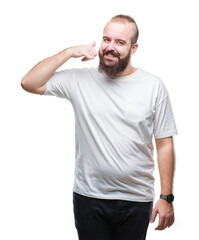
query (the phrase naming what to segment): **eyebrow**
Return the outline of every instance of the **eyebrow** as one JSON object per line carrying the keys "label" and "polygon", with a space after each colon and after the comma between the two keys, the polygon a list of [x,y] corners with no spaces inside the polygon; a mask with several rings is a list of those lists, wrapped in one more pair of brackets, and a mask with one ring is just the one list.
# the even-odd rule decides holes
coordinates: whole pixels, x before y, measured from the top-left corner
{"label": "eyebrow", "polygon": [[[126,41],[122,39],[115,39],[118,41],[122,41],[120,42],[126,43]],[[105,36],[103,36],[103,40],[104,38],[111,39],[109,37]]]}

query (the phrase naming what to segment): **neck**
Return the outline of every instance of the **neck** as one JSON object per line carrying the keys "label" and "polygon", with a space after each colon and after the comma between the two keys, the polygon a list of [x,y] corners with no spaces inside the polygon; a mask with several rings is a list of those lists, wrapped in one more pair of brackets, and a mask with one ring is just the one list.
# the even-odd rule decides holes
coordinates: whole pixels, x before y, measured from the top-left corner
{"label": "neck", "polygon": [[133,73],[138,69],[130,65],[128,66],[127,66],[125,70],[117,75],[117,77],[120,77],[129,75]]}

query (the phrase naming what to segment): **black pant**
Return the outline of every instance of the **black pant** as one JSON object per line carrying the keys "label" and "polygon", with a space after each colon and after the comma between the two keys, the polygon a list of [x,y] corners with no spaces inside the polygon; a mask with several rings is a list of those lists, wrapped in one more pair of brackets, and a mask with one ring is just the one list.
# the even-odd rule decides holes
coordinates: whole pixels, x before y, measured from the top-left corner
{"label": "black pant", "polygon": [[83,196],[73,192],[74,215],[75,217],[75,224],[78,234],[80,240],[143,240],[146,238],[146,234],[151,215],[152,214],[153,202],[137,202],[121,200],[108,200],[92,198]]}

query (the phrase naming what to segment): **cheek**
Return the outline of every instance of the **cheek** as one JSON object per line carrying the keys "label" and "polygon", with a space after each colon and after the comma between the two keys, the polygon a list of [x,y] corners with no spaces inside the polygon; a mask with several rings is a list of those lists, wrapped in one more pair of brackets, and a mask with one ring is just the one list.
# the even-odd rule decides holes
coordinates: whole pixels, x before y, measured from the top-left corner
{"label": "cheek", "polygon": [[125,56],[126,52],[124,48],[125,47],[116,46],[115,47],[114,51],[120,54],[120,58],[123,58]]}
{"label": "cheek", "polygon": [[105,46],[107,45],[102,43],[99,50],[100,50],[100,53],[104,52],[102,51],[105,50],[107,46]]}
{"label": "cheek", "polygon": [[121,58],[123,58],[127,56],[129,52],[127,49],[121,49],[119,53],[120,53]]}

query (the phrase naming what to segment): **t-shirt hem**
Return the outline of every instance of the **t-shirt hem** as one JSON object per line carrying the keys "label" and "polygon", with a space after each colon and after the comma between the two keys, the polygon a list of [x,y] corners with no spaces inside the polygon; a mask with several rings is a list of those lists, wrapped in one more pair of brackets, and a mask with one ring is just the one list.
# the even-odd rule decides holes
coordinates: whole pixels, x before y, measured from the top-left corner
{"label": "t-shirt hem", "polygon": [[73,193],[74,192],[81,195],[88,197],[99,199],[114,200],[122,200],[126,201],[141,202],[152,202],[154,200],[154,196],[153,198],[146,198],[148,199],[142,198],[137,198],[133,197],[131,198],[120,196],[122,197],[115,196],[103,195],[97,194],[93,194],[83,193],[80,191],[76,191],[78,190],[73,189]]}
{"label": "t-shirt hem", "polygon": [[178,135],[178,132],[176,131],[174,132],[167,132],[159,134],[155,134],[155,138],[157,139],[162,138],[166,138],[166,137]]}

